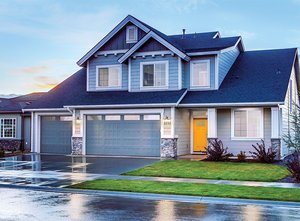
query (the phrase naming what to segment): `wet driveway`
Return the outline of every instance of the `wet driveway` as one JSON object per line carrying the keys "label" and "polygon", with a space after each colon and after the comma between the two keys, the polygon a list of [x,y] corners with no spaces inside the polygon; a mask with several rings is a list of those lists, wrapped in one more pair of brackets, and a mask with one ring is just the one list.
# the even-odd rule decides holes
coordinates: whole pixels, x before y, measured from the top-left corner
{"label": "wet driveway", "polygon": [[1,193],[0,210],[0,220],[6,221],[15,220],[33,220],[53,220],[57,221],[64,220],[86,220],[90,221],[97,220],[161,220],[165,221],[174,220],[210,220],[217,221],[228,220],[232,221],[237,220],[253,221],[266,220],[300,220],[299,207],[291,207],[276,205],[277,206],[247,205],[236,205],[208,203],[190,203],[165,200],[134,199],[130,198],[112,197],[96,196],[92,195],[68,193],[58,193],[19,189],[10,189],[0,188]]}
{"label": "wet driveway", "polygon": [[20,156],[4,158],[0,159],[0,183],[19,185],[36,186],[61,187],[89,180],[96,179],[101,174],[108,174],[117,175],[122,173],[140,168],[158,161],[158,159],[142,158],[128,158],[106,157],[90,157],[78,156],[74,157],[70,156],[56,155],[29,154]]}

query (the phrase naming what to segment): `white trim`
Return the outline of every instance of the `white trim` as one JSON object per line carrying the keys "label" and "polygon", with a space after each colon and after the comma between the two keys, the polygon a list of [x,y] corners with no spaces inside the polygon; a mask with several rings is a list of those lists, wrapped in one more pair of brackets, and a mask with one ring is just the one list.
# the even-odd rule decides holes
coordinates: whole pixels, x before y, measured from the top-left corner
{"label": "white trim", "polygon": [[176,104],[176,106],[177,108],[179,104],[185,96],[187,94],[188,90],[185,90],[184,92],[179,99]]}
{"label": "white trim", "polygon": [[208,128],[208,138],[217,138],[217,109],[215,108],[208,108],[207,111]]}
{"label": "white trim", "polygon": [[129,22],[133,23],[135,25],[142,30],[147,33],[151,30],[148,28],[132,16],[130,15],[129,15],[124,19],[110,32],[99,42],[89,51],[76,63],[80,66],[81,66],[96,52],[106,43],[120,30]]}
{"label": "white trim", "polygon": [[65,107],[63,108],[43,108],[37,109],[39,108],[33,109],[22,109],[22,112],[33,112],[37,111],[40,112],[55,111],[68,111]]}
{"label": "white trim", "polygon": [[153,57],[158,56],[170,55],[175,54],[171,51],[169,50],[166,50],[162,51],[152,51],[142,52],[138,52],[132,53],[134,54],[131,56],[136,57],[142,56],[140,57],[151,56]]}
{"label": "white trim", "polygon": [[[68,112],[46,112],[38,113],[38,112],[34,114],[34,126],[35,130],[34,131],[35,139],[34,146],[31,147],[35,152],[40,153],[40,145],[41,139],[40,141],[41,131],[40,125],[41,123],[41,116],[62,116],[60,115],[69,116],[73,116]],[[70,139],[72,138],[71,136]]]}
{"label": "white trim", "polygon": [[238,106],[238,107],[249,106],[267,106],[282,105],[285,103],[281,101],[279,102],[256,102],[248,103],[250,102],[240,103],[203,103],[185,104],[180,104],[177,106],[182,107],[221,107],[219,106],[223,107]]}
{"label": "white trim", "polygon": [[30,142],[31,144],[30,143],[31,152],[34,152],[33,145],[34,147],[34,133],[36,133],[34,130],[34,112],[31,112],[31,129],[30,134],[31,132],[30,136],[31,138]]}
{"label": "white trim", "polygon": [[148,39],[153,38],[163,45],[168,48],[184,60],[189,61],[190,59],[187,55],[178,49],[168,42],[152,31],[151,31],[146,35],[130,49],[118,60],[121,64],[122,63],[128,58],[139,48],[145,43]]}
{"label": "white trim", "polygon": [[218,30],[217,32],[213,37],[213,38],[220,37],[220,34]]}
{"label": "white trim", "polygon": [[124,49],[120,50],[112,50],[100,51],[95,54],[95,57],[103,55],[106,56],[111,54],[115,55],[119,54],[123,54],[127,52],[129,50],[127,49]]}
{"label": "white trim", "polygon": [[89,64],[89,59],[87,62],[87,68],[86,79],[86,83],[87,91],[89,91],[90,90],[89,85],[90,80],[88,79],[90,79],[89,76],[90,73],[89,72],[90,69]]}
{"label": "white trim", "polygon": [[80,105],[64,106],[67,108],[76,108],[83,109],[87,108],[91,109],[106,108],[131,108],[148,107],[169,107],[176,106],[176,103],[159,103],[155,104],[129,104],[111,105]]}
{"label": "white trim", "polygon": [[[126,43],[136,43],[138,40],[138,29],[137,27],[133,25],[128,25],[130,26],[126,26]],[[134,39],[131,39],[130,41],[129,36],[129,29],[133,29],[134,31]]]}
{"label": "white trim", "polygon": [[129,58],[128,61],[128,91],[131,92],[131,58]]}
{"label": "white trim", "polygon": [[[232,46],[221,50],[220,52],[223,53],[230,51],[236,48],[241,41],[241,37],[240,37],[235,44],[235,45]],[[244,47],[242,43],[242,48],[244,51]]]}
{"label": "white trim", "polygon": [[207,51],[205,52],[195,52],[187,53],[188,56],[194,56],[209,55],[215,55],[220,53],[220,51]]}
{"label": "white trim", "polygon": [[[115,64],[113,65],[97,65],[96,68],[96,84],[95,86],[96,90],[107,90],[107,89],[111,90],[115,90],[122,89],[122,65],[120,64]],[[101,68],[109,68],[107,69],[114,68],[118,68],[119,70],[118,76],[119,78],[119,85],[117,86],[100,86],[98,85],[99,77],[99,69]],[[108,72],[108,79],[109,77],[109,70]]]}
{"label": "white trim", "polygon": [[215,76],[215,89],[218,89],[219,87],[219,54],[215,56],[215,74],[214,72]]}
{"label": "white trim", "polygon": [[[169,87],[169,61],[165,60],[167,61],[154,61],[140,62],[140,90],[151,90],[164,89],[168,89]],[[155,65],[157,64],[165,64],[165,69],[166,73],[165,80],[166,85],[162,86],[143,86],[143,66],[146,65],[154,65],[154,84],[155,82]]]}
{"label": "white trim", "polygon": [[280,126],[279,122],[280,116],[279,107],[271,107],[271,139],[276,139],[280,138]]}
{"label": "white trim", "polygon": [[171,107],[171,137],[174,138],[175,136],[175,107]]}
{"label": "white trim", "polygon": [[[200,59],[198,60],[194,60],[190,62],[190,88],[193,89],[199,89],[203,88],[208,89],[206,88],[211,88],[210,81],[211,74],[210,69],[210,60],[208,59]],[[194,64],[198,64],[201,63],[205,63],[207,64],[208,80],[208,85],[202,86],[194,85],[193,72],[194,72],[193,70],[193,66]]]}
{"label": "white trim", "polygon": [[182,64],[181,59],[182,58],[178,57],[178,89],[181,90],[182,88]]}
{"label": "white trim", "polygon": [[[232,108],[231,111],[231,140],[259,140],[264,138],[264,108]],[[247,128],[248,126],[248,111],[255,110],[260,110],[260,127],[259,136],[257,137],[235,137],[234,134],[234,111],[236,111],[237,110],[246,110],[247,112]],[[248,131],[248,128],[247,129]]]}

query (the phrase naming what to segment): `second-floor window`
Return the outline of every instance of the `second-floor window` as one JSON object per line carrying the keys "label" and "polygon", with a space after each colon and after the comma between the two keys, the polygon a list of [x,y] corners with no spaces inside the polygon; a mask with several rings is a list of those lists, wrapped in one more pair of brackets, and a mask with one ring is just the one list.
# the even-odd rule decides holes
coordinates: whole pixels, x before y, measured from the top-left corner
{"label": "second-floor window", "polygon": [[191,87],[209,87],[210,85],[210,61],[208,60],[200,60],[196,61],[192,61],[191,64]]}
{"label": "second-floor window", "polygon": [[155,87],[167,87],[168,73],[168,63],[167,61],[163,61],[161,62],[142,62],[141,65],[141,75],[142,87],[148,88]]}
{"label": "second-floor window", "polygon": [[137,31],[137,27],[132,25],[128,26],[126,28],[126,43],[136,43],[138,39]]}
{"label": "second-floor window", "polygon": [[95,85],[99,88],[116,88],[121,87],[121,65],[112,65],[108,66],[97,66],[97,85]]}

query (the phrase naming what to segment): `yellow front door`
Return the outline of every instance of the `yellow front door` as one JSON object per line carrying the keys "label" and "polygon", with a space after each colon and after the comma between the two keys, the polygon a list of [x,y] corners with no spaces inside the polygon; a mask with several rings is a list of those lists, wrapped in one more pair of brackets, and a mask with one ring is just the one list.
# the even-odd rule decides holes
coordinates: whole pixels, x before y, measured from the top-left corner
{"label": "yellow front door", "polygon": [[207,119],[205,118],[194,118],[193,121],[193,150],[194,152],[198,152],[205,151],[205,147],[207,147],[207,138],[208,128]]}

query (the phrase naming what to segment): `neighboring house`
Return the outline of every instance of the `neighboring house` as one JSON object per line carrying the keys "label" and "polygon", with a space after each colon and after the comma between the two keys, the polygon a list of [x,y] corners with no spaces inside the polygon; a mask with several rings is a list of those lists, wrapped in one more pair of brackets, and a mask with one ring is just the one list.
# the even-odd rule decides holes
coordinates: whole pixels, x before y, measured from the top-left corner
{"label": "neighboring house", "polygon": [[276,145],[282,157],[287,150],[281,136],[288,131],[288,117],[292,109],[292,102],[298,102],[299,69],[297,49],[289,49],[245,51],[241,37],[221,37],[219,32],[172,35],[166,35],[148,25],[129,15],[123,20],[95,46],[77,62],[81,69],[49,92],[41,99],[26,108],[33,115],[32,134],[32,151],[41,153],[128,156],[151,156],[172,157],[178,155],[203,153],[210,139],[218,138],[235,154],[253,149],[251,145],[263,139],[267,146]]}
{"label": "neighboring house", "polygon": [[31,137],[30,133],[31,127],[31,117],[30,113],[23,113],[22,109],[29,105],[34,101],[41,97],[44,93],[32,93],[30,94],[16,97],[8,99],[9,98],[0,98],[0,148],[4,148],[6,150],[19,150],[21,146],[28,150],[32,149],[31,148]]}

